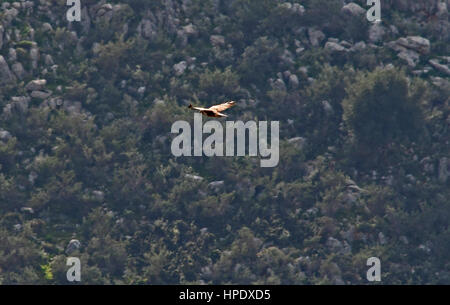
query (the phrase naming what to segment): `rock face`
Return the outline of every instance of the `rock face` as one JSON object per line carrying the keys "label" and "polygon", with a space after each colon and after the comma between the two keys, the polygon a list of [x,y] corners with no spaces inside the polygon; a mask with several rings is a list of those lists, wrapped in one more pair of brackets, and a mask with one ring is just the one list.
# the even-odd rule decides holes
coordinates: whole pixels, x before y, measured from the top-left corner
{"label": "rock face", "polygon": [[17,62],[13,64],[11,68],[12,68],[12,70],[17,77],[19,79],[23,79],[25,77],[26,73],[21,63],[19,62]]}
{"label": "rock face", "polygon": [[353,45],[350,49],[351,50],[349,51],[360,52],[366,49],[367,47],[366,43],[364,41],[360,41]]}
{"label": "rock face", "polygon": [[282,79],[280,78],[277,79],[273,82],[272,87],[275,90],[281,91],[285,92],[287,90],[286,85]]}
{"label": "rock face", "polygon": [[285,49],[280,57],[283,63],[289,66],[293,65],[295,63],[293,54],[289,51],[290,50]]}
{"label": "rock face", "polygon": [[46,56],[45,54],[44,60],[46,65],[49,66],[53,66],[54,64],[54,63],[53,59],[51,55],[47,54]]}
{"label": "rock face", "polygon": [[79,114],[81,111],[82,106],[80,102],[76,101],[74,102],[66,100],[63,103],[63,109],[72,115],[75,114]]}
{"label": "rock face", "polygon": [[345,240],[344,243],[332,237],[329,237],[326,243],[327,247],[331,250],[330,251],[342,254],[346,254],[351,253],[351,247]]}
{"label": "rock face", "polygon": [[418,36],[409,36],[405,38],[404,37],[400,38],[397,40],[397,44],[406,48],[409,49],[413,50],[423,55],[429,54],[430,50],[430,43],[428,39]]}
{"label": "rock face", "polygon": [[341,10],[342,13],[345,13],[352,16],[360,16],[365,14],[366,12],[366,10],[357,4],[352,2],[343,6]]}
{"label": "rock face", "polygon": [[29,207],[23,207],[19,210],[21,210],[21,212],[30,214],[34,214],[34,212],[33,208]]}
{"label": "rock face", "polygon": [[220,46],[225,45],[225,40],[224,36],[220,35],[211,35],[210,37],[210,41],[212,45],[216,46]]}
{"label": "rock face", "polygon": [[448,6],[446,2],[445,1],[443,2],[439,2],[437,5],[437,11],[436,15],[441,18],[448,18]]}
{"label": "rock face", "polygon": [[294,89],[298,88],[299,84],[299,80],[297,76],[295,74],[291,74],[289,77],[289,87],[293,89]]}
{"label": "rock face", "polygon": [[86,6],[83,6],[82,10],[81,11],[81,22],[83,30],[83,33],[87,33],[86,34],[90,31],[91,25],[91,19],[88,10]]}
{"label": "rock face", "polygon": [[42,24],[42,28],[43,32],[53,32],[53,27],[48,23],[46,22]]}
{"label": "rock face", "polygon": [[96,190],[92,192],[93,195],[95,200],[99,202],[102,202],[104,199],[104,192],[97,190]]}
{"label": "rock face", "polygon": [[81,245],[80,241],[76,239],[72,239],[67,246],[65,253],[69,255],[75,251],[80,249]]}
{"label": "rock face", "polygon": [[36,79],[38,80],[33,80],[28,83],[25,87],[26,90],[30,91],[34,91],[43,90],[47,82],[45,79]]}
{"label": "rock face", "polygon": [[224,185],[224,181],[213,181],[208,184],[208,188],[214,191],[214,192],[218,192],[222,190],[223,190],[225,183]]}
{"label": "rock face", "polygon": [[192,36],[197,34],[197,31],[194,25],[193,24],[189,24],[189,25],[184,26],[182,29],[185,34],[189,36]]}
{"label": "rock face", "polygon": [[157,35],[157,28],[156,26],[151,20],[147,19],[143,19],[139,25],[138,30],[144,38],[151,40],[155,39]]}
{"label": "rock face", "polygon": [[33,69],[37,69],[38,65],[38,62],[40,57],[39,53],[39,49],[36,47],[32,47],[30,51],[30,57]]}
{"label": "rock face", "polygon": [[0,140],[4,141],[8,141],[12,136],[11,135],[8,131],[1,129],[0,130]]}
{"label": "rock face", "polygon": [[415,67],[419,61],[420,59],[420,57],[418,53],[414,51],[410,50],[403,50],[405,51],[401,51],[398,55],[398,57],[406,61],[410,67]]}
{"label": "rock face", "polygon": [[12,7],[14,8],[6,9],[4,11],[4,20],[5,20],[7,25],[13,20],[16,18],[19,13],[19,12],[16,8]]}
{"label": "rock face", "polygon": [[325,35],[322,31],[310,28],[308,30],[308,34],[311,45],[316,47],[317,46],[324,40],[326,36]]}
{"label": "rock face", "polygon": [[185,178],[186,177],[190,179],[198,181],[202,181],[203,179],[203,177],[198,176],[190,174],[185,174]]}
{"label": "rock face", "polygon": [[187,67],[187,63],[186,61],[182,61],[177,64],[174,65],[173,68],[175,72],[175,75],[178,76],[182,75],[185,71]]}
{"label": "rock face", "polygon": [[195,37],[198,33],[197,30],[193,24],[188,24],[181,29],[177,31],[177,40],[179,45],[182,46],[186,46],[189,38],[191,37]]}
{"label": "rock face", "polygon": [[39,100],[44,100],[48,98],[51,94],[51,92],[44,91],[40,91],[36,90],[37,91],[32,91],[30,95],[31,95],[32,98],[41,99]]}
{"label": "rock face", "polygon": [[381,41],[383,37],[385,34],[385,30],[383,26],[379,23],[378,22],[373,24],[372,24],[369,30],[369,41],[375,43]]}
{"label": "rock face", "polygon": [[396,41],[387,42],[387,46],[399,52],[398,57],[406,61],[410,67],[415,67],[420,59],[420,55],[425,55],[429,54],[430,50],[430,43],[428,39],[418,36],[409,36],[400,38]]}
{"label": "rock face", "polygon": [[26,113],[27,113],[30,99],[31,98],[23,96],[19,96],[17,97],[13,97],[11,98],[12,102],[6,105],[3,109],[3,113],[7,116],[11,115],[13,113],[17,113],[22,115]]}
{"label": "rock face", "polygon": [[290,9],[293,13],[301,16],[304,15],[305,11],[305,8],[301,5],[299,3],[295,3],[291,6],[293,7]]}
{"label": "rock face", "polygon": [[9,56],[8,58],[10,62],[13,62],[17,60],[17,53],[15,49],[14,48],[10,48],[8,54],[9,52]]}
{"label": "rock face", "polygon": [[446,79],[439,77],[431,77],[431,78],[433,85],[434,85],[444,91],[449,93],[450,95],[450,81],[449,81]]}
{"label": "rock face", "polygon": [[0,55],[0,85],[9,84],[14,83],[16,80],[16,78],[11,71],[6,61],[2,55]]}
{"label": "rock face", "polygon": [[138,88],[137,92],[139,95],[143,95],[145,93],[146,89],[146,87],[144,86],[142,86]]}
{"label": "rock face", "polygon": [[302,137],[296,137],[288,140],[288,142],[292,144],[298,149],[302,150],[304,147],[306,143],[306,139]]}
{"label": "rock face", "polygon": [[450,68],[446,65],[442,64],[441,65],[437,59],[433,59],[429,61],[430,65],[438,71],[444,74],[449,75],[450,75]]}
{"label": "rock face", "polygon": [[333,42],[329,41],[325,44],[325,49],[327,49],[331,51],[332,52],[344,52],[346,50],[345,47],[344,47],[338,43]]}

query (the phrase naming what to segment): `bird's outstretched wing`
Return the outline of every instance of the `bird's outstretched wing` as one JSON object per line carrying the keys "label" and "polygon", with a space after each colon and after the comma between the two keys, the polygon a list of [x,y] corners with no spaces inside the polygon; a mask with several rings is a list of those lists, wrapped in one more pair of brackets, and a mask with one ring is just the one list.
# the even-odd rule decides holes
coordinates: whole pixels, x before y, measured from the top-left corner
{"label": "bird's outstretched wing", "polygon": [[214,111],[221,112],[229,108],[230,108],[235,105],[235,103],[234,101],[230,101],[217,105],[212,106],[208,109]]}
{"label": "bird's outstretched wing", "polygon": [[191,108],[198,111],[205,111],[210,110],[208,108],[198,107],[189,107]]}

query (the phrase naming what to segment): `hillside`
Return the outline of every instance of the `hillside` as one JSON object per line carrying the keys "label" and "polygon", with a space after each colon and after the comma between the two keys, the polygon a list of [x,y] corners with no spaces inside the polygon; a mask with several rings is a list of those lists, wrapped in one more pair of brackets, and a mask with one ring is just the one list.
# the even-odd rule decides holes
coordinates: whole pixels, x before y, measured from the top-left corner
{"label": "hillside", "polygon": [[[0,1],[0,284],[67,284],[67,257],[81,258],[83,284],[366,284],[367,258],[380,258],[382,284],[450,284],[450,78],[450,30],[448,0],[382,0],[381,22],[373,23],[366,20],[367,1],[315,0],[151,0],[94,1],[81,0],[81,21],[68,22],[66,0]],[[228,120],[280,121],[280,158],[276,167],[261,167],[259,157],[175,157],[171,152],[171,125],[178,120],[193,121],[193,112],[186,107],[190,104],[206,106],[232,99],[238,104],[227,112]]]}

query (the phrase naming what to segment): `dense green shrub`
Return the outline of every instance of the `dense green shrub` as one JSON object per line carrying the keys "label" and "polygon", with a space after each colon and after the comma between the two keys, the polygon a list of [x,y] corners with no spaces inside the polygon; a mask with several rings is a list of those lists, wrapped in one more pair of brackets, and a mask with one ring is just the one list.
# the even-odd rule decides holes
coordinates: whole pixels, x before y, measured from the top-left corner
{"label": "dense green shrub", "polygon": [[376,69],[375,71],[367,73],[360,73],[357,81],[348,88],[348,97],[343,101],[344,113],[344,119],[354,137],[357,142],[373,148],[382,146],[396,141],[400,141],[406,139],[417,139],[418,134],[423,124],[423,120],[421,108],[422,95],[415,92],[413,87],[409,84],[404,72],[393,69]]}

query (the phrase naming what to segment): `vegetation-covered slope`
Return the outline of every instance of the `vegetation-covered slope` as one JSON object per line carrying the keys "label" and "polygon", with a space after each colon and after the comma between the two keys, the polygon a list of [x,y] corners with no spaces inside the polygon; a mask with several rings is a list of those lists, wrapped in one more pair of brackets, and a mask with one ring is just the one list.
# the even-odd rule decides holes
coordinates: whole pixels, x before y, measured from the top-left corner
{"label": "vegetation-covered slope", "polygon": [[[82,0],[81,22],[67,22],[65,1],[43,0],[35,1],[0,1],[0,284],[66,284],[67,256],[80,257],[82,264],[82,284],[366,284],[367,258],[380,257],[383,284],[450,284],[450,173],[449,42],[448,1],[428,0],[412,1],[396,0],[382,1],[382,22],[373,24],[365,19],[366,1],[310,0],[285,2],[273,0],[138,0],[107,1]],[[173,157],[170,148],[172,123],[180,119],[192,121],[194,115],[185,107],[191,103],[204,106],[232,99],[239,104],[227,113],[231,120],[280,120],[280,162],[276,168],[261,168],[257,157]]]}

